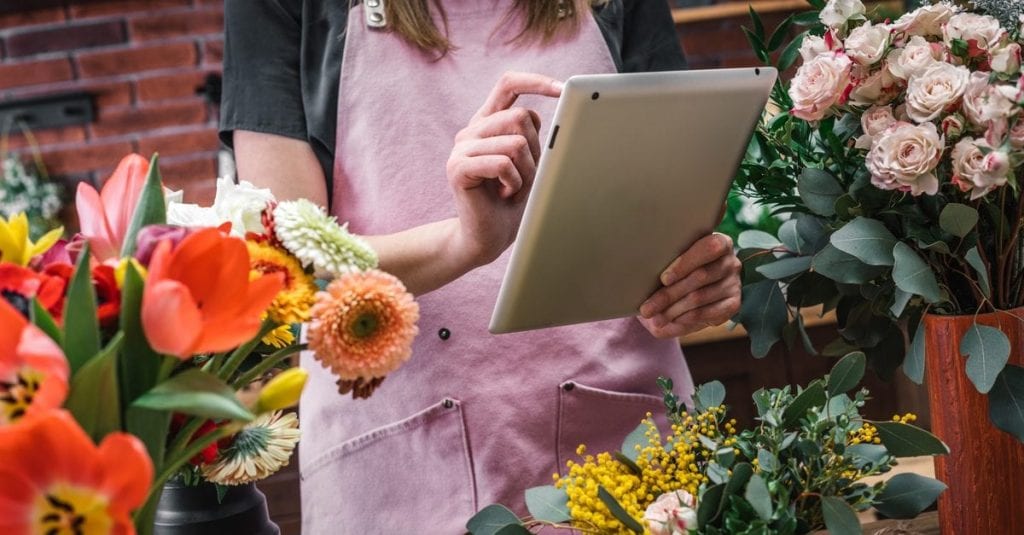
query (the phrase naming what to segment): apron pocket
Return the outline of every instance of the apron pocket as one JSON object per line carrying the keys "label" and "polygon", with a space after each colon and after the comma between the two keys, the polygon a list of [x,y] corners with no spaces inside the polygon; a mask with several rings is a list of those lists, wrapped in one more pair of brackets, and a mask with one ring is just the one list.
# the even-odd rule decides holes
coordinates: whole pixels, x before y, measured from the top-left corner
{"label": "apron pocket", "polygon": [[405,419],[379,428],[340,444],[302,467],[302,498],[303,533],[308,535],[386,533],[465,533],[465,523],[475,512],[475,489],[461,404],[458,400],[446,399]]}
{"label": "apron pocket", "polygon": [[626,436],[639,425],[649,411],[663,436],[670,430],[661,398],[649,394],[616,392],[589,386],[573,381],[568,381],[560,385],[557,445],[557,460],[559,473],[565,474],[567,460],[581,461],[575,450],[584,443],[588,454],[619,451]]}

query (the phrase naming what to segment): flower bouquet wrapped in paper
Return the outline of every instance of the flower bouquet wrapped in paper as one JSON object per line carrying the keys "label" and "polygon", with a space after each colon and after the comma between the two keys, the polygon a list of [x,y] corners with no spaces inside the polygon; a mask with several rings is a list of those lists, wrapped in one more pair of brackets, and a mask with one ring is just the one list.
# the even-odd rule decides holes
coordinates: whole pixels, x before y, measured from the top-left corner
{"label": "flower bouquet wrapped in paper", "polygon": [[[147,533],[153,531],[153,512],[164,484],[175,475],[187,482],[238,485],[263,479],[287,464],[300,436],[294,407],[306,382],[306,371],[290,367],[291,356],[308,347],[297,340],[298,325],[311,323],[310,344],[319,363],[338,374],[341,391],[362,398],[409,357],[418,317],[417,306],[398,279],[377,270],[375,252],[309,201],[276,202],[269,191],[221,179],[213,207],[181,204],[163,189],[156,164],[134,154],[125,158],[100,192],[83,183],[76,194],[81,234],[66,243],[54,232],[32,241],[23,218],[0,219],[0,494],[0,520],[4,533]],[[256,383],[262,388],[243,402],[236,392]],[[320,292],[313,273],[330,279],[327,292]]]}

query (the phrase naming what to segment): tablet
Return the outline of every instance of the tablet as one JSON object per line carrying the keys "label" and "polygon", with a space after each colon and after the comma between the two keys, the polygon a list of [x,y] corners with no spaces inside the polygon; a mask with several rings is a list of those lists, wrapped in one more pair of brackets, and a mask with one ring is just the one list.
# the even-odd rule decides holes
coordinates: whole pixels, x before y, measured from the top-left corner
{"label": "tablet", "polygon": [[567,81],[559,101],[488,330],[497,334],[632,316],[659,286],[659,274],[682,252],[717,226],[730,185],[777,76],[775,69],[765,67],[649,73],[574,76]]}

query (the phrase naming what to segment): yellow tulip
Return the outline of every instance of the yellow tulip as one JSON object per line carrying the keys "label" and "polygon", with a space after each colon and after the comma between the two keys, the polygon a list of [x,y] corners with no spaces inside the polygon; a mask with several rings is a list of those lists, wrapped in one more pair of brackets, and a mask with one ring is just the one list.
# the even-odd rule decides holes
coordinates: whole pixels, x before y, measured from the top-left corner
{"label": "yellow tulip", "polygon": [[29,234],[29,222],[25,213],[19,213],[6,220],[0,215],[0,260],[22,266],[26,266],[32,258],[49,250],[59,239],[63,232],[63,228],[57,228],[45,234],[36,242],[31,241]]}
{"label": "yellow tulip", "polygon": [[126,273],[128,265],[132,265],[141,278],[144,280],[147,274],[147,269],[133,257],[128,257],[126,258],[122,258],[115,269],[115,278],[118,288],[123,288]]}
{"label": "yellow tulip", "polygon": [[260,413],[290,408],[297,404],[308,378],[308,372],[301,368],[295,367],[284,371],[273,378],[261,391],[256,406],[256,412]]}

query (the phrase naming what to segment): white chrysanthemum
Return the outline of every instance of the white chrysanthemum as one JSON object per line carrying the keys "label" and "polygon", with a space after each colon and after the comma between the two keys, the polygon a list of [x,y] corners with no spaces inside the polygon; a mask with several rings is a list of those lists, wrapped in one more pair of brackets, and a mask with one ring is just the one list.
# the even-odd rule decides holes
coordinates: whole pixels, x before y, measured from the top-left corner
{"label": "white chrysanthemum", "polygon": [[376,268],[378,264],[377,255],[365,241],[349,232],[346,225],[339,225],[335,218],[326,214],[322,208],[307,200],[300,200],[280,202],[273,212],[275,234],[282,244],[306,266],[313,265],[315,269],[329,272],[336,275]]}
{"label": "white chrysanthemum", "polygon": [[234,437],[234,441],[229,447],[222,449],[214,462],[203,466],[203,475],[210,482],[221,485],[240,485],[265,479],[287,465],[300,438],[299,421],[294,413],[283,414],[279,411],[262,414],[247,425]]}

